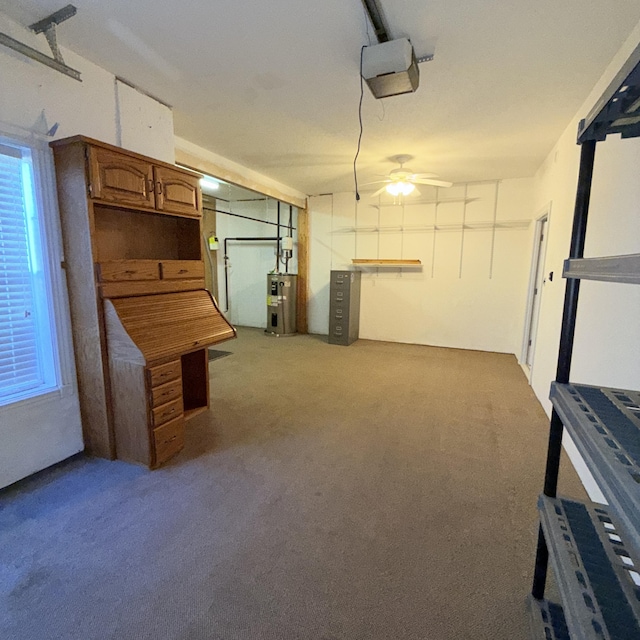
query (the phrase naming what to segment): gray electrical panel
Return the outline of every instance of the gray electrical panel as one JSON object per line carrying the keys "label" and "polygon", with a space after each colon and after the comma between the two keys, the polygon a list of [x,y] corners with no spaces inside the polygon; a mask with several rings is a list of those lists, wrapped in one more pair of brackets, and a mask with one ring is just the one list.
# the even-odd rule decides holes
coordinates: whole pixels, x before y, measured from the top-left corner
{"label": "gray electrical panel", "polygon": [[347,346],[359,338],[360,293],[361,273],[354,271],[331,270],[330,292],[329,343]]}

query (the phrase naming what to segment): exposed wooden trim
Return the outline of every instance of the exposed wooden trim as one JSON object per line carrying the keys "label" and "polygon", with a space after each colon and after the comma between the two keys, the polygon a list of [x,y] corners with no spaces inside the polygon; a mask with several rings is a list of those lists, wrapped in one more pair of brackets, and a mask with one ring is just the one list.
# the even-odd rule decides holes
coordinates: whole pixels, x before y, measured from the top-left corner
{"label": "exposed wooden trim", "polygon": [[298,260],[297,297],[296,305],[297,321],[297,329],[298,333],[304,334],[308,333],[308,319],[307,315],[308,303],[308,288],[309,266],[310,262],[309,257],[309,212],[306,202],[304,208],[299,208],[297,220]]}
{"label": "exposed wooden trim", "polygon": [[225,168],[210,161],[199,157],[176,147],[175,154],[175,161],[181,165],[198,172],[201,172],[250,190],[266,195],[286,204],[291,204],[299,209],[303,209],[307,206],[305,200],[291,195],[286,194],[278,190],[255,181],[251,180],[232,170]]}

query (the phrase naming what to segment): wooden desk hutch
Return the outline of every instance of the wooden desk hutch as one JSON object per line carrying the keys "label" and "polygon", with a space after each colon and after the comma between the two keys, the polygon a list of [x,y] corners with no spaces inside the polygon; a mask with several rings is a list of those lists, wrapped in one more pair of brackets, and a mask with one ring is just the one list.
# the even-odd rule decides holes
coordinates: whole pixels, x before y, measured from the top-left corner
{"label": "wooden desk hutch", "polygon": [[89,454],[112,459],[118,458],[157,467],[183,449],[185,420],[209,408],[207,347],[236,336],[235,329],[227,322],[204,285],[201,194],[198,174],[90,139],[78,136],[50,143],[54,154],[63,238],[85,446]]}

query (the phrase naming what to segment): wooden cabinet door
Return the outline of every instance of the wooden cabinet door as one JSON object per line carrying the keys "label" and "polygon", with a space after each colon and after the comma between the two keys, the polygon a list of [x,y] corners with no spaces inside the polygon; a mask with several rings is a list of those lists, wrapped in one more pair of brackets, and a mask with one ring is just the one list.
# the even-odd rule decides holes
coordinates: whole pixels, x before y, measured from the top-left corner
{"label": "wooden cabinet door", "polygon": [[154,167],[156,186],[156,208],[167,213],[174,213],[199,217],[201,213],[201,198],[198,178],[164,167]]}
{"label": "wooden cabinet door", "polygon": [[97,147],[90,147],[90,178],[91,196],[95,198],[120,204],[154,208],[155,204],[153,174],[153,168],[150,163],[115,152]]}

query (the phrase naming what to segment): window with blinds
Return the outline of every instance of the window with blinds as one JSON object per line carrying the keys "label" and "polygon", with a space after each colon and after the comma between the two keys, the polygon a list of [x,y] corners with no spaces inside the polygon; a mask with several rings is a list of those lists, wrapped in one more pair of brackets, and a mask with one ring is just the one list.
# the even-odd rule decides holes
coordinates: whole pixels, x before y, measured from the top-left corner
{"label": "window with blinds", "polygon": [[47,281],[46,257],[39,216],[38,203],[34,188],[34,174],[31,149],[0,141],[0,405],[19,400],[48,391],[55,386],[54,345]]}

